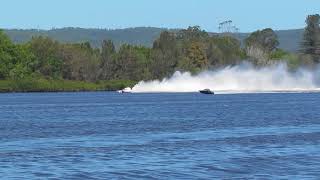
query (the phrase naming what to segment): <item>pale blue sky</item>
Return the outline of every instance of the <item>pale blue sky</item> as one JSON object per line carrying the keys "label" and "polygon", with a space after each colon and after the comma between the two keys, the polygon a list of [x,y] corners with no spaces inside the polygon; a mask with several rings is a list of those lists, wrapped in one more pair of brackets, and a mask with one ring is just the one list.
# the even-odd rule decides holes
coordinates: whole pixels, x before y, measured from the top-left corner
{"label": "pale blue sky", "polygon": [[303,28],[305,17],[309,14],[320,13],[320,0],[2,0],[0,14],[0,28],[36,28],[47,29],[63,27],[105,28],[121,28],[143,26],[163,27],[174,28],[183,28],[192,25],[199,25],[204,29],[210,31],[217,31],[219,22],[231,19],[239,27],[241,32],[246,32],[268,27],[276,29],[284,29]]}

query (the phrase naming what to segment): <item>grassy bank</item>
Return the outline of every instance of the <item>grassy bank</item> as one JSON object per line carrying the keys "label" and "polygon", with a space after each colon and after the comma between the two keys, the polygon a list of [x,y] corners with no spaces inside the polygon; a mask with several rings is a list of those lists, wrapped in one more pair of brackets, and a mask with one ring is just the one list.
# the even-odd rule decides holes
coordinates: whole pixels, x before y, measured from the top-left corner
{"label": "grassy bank", "polygon": [[132,81],[120,80],[104,81],[100,81],[96,83],[85,82],[81,81],[58,80],[36,79],[37,80],[31,79],[24,79],[22,80],[0,80],[0,92],[64,92],[87,91],[110,91],[122,89],[126,87],[133,87],[136,82]]}

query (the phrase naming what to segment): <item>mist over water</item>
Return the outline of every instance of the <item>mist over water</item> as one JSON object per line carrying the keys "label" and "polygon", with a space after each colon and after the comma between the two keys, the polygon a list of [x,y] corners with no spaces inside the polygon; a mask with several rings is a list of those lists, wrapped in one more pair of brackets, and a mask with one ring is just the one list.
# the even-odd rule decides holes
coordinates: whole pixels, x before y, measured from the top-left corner
{"label": "mist over water", "polygon": [[134,92],[196,92],[202,89],[208,88],[218,93],[234,93],[257,92],[267,92],[290,91],[316,91],[320,90],[320,86],[319,82],[320,72],[319,67],[314,70],[309,70],[301,68],[293,72],[289,71],[286,64],[279,64],[261,68],[257,68],[248,63],[244,63],[236,66],[229,66],[218,70],[206,71],[200,73],[196,75],[192,75],[188,72],[177,72],[172,75],[172,77],[161,80],[155,80],[146,82],[142,81],[140,82],[131,89]]}

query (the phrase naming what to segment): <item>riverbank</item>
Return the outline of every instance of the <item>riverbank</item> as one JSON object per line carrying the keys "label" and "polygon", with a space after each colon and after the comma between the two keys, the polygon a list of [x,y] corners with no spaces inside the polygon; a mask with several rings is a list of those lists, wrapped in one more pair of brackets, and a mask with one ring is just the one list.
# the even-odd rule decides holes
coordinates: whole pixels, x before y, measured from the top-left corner
{"label": "riverbank", "polygon": [[0,80],[0,93],[17,92],[66,92],[89,91],[113,91],[125,88],[126,87],[131,87],[137,83],[135,81],[125,80],[119,80],[101,81],[94,83],[81,81],[59,80],[35,79],[37,80],[31,79],[24,79],[22,80]]}

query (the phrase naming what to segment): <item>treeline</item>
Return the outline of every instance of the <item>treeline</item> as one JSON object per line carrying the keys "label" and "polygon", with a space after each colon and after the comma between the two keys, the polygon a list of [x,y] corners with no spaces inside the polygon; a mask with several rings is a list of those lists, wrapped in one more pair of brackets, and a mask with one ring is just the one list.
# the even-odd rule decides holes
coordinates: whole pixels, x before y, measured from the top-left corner
{"label": "treeline", "polygon": [[190,71],[195,73],[205,69],[225,65],[235,64],[240,60],[244,58],[244,53],[240,46],[240,41],[231,36],[214,36],[210,37],[208,33],[195,26],[175,33],[164,31],[154,43],[152,48],[123,44],[117,51],[112,41],[109,40],[103,41],[101,48],[94,48],[88,43],[64,44],[46,37],[34,37],[27,43],[18,45],[11,42],[9,38],[2,32],[0,32],[0,59],[0,79],[22,79],[30,77],[36,78],[41,77],[48,79],[60,79],[80,81],[95,82],[107,80],[131,80],[135,81],[162,78],[169,75],[178,70],[183,71]]}
{"label": "treeline", "polygon": [[[114,43],[110,40],[103,41],[101,48],[93,48],[88,42],[82,43],[60,43],[47,37],[33,37],[29,42],[22,44],[15,44],[10,40],[6,34],[0,31],[0,80],[11,80],[17,82],[28,79],[32,80],[39,79],[43,79],[49,81],[59,81],[63,80],[99,84],[99,88],[104,87],[106,89],[115,89],[115,87],[110,86],[110,82],[124,82],[121,86],[118,84],[116,88],[123,87],[137,81],[143,80],[158,79],[169,76],[176,71],[189,71],[193,73],[199,72],[203,70],[238,64],[242,61],[250,61],[258,66],[262,66],[276,63],[280,60],[287,61],[291,68],[295,68],[302,65],[312,65],[319,62],[320,54],[320,29],[319,24],[320,20],[319,15],[311,15],[307,17],[303,43],[301,43],[301,52],[297,54],[288,53],[278,48],[279,42],[276,33],[270,28],[254,32],[247,37],[243,46],[234,34],[226,34],[210,35],[198,26],[191,27],[175,32],[163,31],[160,36],[153,44],[152,48],[125,44],[116,49]],[[108,87],[100,84],[108,83]]]}

